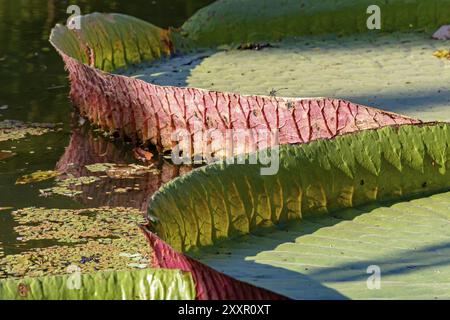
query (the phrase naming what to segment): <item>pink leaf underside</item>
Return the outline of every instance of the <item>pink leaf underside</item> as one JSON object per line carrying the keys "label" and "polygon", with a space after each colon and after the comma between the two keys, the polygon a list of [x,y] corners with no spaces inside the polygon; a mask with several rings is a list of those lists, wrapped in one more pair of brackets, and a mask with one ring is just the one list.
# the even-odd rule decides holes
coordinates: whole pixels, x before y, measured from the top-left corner
{"label": "pink leaf underside", "polygon": [[[71,98],[82,114],[92,122],[111,131],[116,131],[137,141],[156,145],[160,151],[174,148],[173,135],[177,131],[190,136],[190,141],[181,141],[180,148],[186,150],[196,143],[195,134],[208,132],[208,140],[202,140],[214,154],[223,154],[225,133],[228,129],[255,132],[278,132],[278,144],[297,144],[323,138],[332,138],[338,135],[365,129],[372,129],[390,125],[420,123],[419,120],[337,99],[319,98],[304,99],[263,96],[245,96],[237,94],[211,91],[200,89],[153,85],[137,79],[106,73],[81,63],[61,52],[70,75],[71,83]],[[266,148],[268,142],[255,139],[254,150]],[[233,150],[234,155],[241,152]]]}
{"label": "pink leaf underside", "polygon": [[445,25],[443,26],[442,26],[434,33],[432,37],[435,39],[440,40],[449,40],[450,38],[450,25]]}
{"label": "pink leaf underside", "polygon": [[166,243],[144,226],[142,228],[153,250],[152,255],[152,259],[153,267],[157,268],[176,269],[191,273],[195,282],[197,295],[195,299],[202,300],[286,300],[286,297],[232,278],[209,267],[181,253],[177,252]]}

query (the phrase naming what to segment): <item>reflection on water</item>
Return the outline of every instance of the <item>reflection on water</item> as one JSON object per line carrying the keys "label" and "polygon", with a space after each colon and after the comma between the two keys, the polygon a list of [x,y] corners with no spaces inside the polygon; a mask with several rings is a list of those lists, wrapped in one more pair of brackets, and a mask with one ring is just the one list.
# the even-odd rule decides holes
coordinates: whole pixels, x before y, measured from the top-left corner
{"label": "reflection on water", "polygon": [[[13,185],[19,176],[41,170],[54,170],[57,163],[57,168],[62,170],[70,161],[84,163],[111,161],[131,162],[130,153],[113,143],[96,138],[80,129],[71,132],[70,119],[72,107],[68,99],[69,85],[62,61],[55,51],[51,48],[48,39],[52,27],[57,23],[64,23],[68,16],[66,12],[69,1],[49,0],[0,0],[0,120],[11,119],[34,122],[63,123],[63,131],[19,140],[0,143],[0,150],[12,150],[16,156],[1,158],[0,163],[0,208],[9,207],[14,209],[0,211],[0,244],[4,245],[6,254],[18,243],[13,228],[15,224],[10,215],[11,210],[32,206],[52,208],[74,208],[124,204],[138,208],[144,207],[147,196],[154,192],[159,184],[177,175],[177,168],[162,166],[161,174],[156,177],[140,177],[139,183],[143,190],[124,194],[105,194],[115,183],[120,185],[126,182],[101,180],[99,187],[89,186],[84,193],[74,199],[63,197],[40,197],[39,189],[52,187],[52,181],[19,186]],[[179,26],[199,8],[214,1],[210,0],[146,0],[120,1],[80,0],[69,2],[80,6],[82,13],[99,12],[119,12],[133,15],[162,27]],[[83,174],[83,166],[79,166],[70,170]]]}
{"label": "reflection on water", "polygon": [[[108,176],[104,171],[98,172],[92,172],[85,166],[109,163],[118,164],[120,168],[130,164],[136,164],[133,154],[132,146],[122,141],[118,141],[111,137],[106,137],[99,131],[92,130],[89,126],[73,128],[68,145],[63,152],[53,152],[47,147],[56,144],[54,138],[59,139],[57,134],[46,134],[47,143],[44,143],[44,136],[23,140],[24,150],[31,148],[30,142],[42,139],[36,152],[39,156],[49,155],[53,156],[59,153],[60,157],[54,166],[45,166],[45,161],[36,161],[32,163],[35,158],[27,159],[28,155],[25,150],[25,157],[18,156],[15,160],[16,164],[26,161],[29,166],[17,172],[29,172],[32,167],[33,171],[42,170],[57,170],[62,174],[55,180],[44,181],[21,186],[14,186],[16,172],[13,170],[3,175],[5,180],[10,177],[9,182],[0,188],[5,189],[17,189],[17,196],[2,198],[2,206],[7,205],[15,209],[30,206],[53,208],[80,208],[111,207],[124,207],[135,208],[145,212],[149,199],[162,185],[183,174],[188,172],[193,168],[186,166],[176,166],[160,157],[156,157],[141,167],[150,167],[152,171],[126,176]],[[5,246],[5,253],[15,252],[21,245],[21,241],[14,235],[13,228],[16,224],[9,213],[14,209],[2,212],[2,232],[0,232],[0,243]],[[97,177],[96,181],[92,183],[79,185],[74,184],[67,187],[78,192],[75,196],[51,195],[44,194],[41,190],[53,187],[59,181],[63,181],[69,177],[73,179],[87,177]],[[22,195],[18,194],[23,190]],[[64,141],[68,140],[64,136]]]}
{"label": "reflection on water", "polygon": [[155,159],[145,165],[152,167],[152,171],[123,177],[105,175],[105,172],[93,173],[88,170],[86,166],[94,164],[112,163],[125,165],[135,162],[130,147],[106,138],[96,135],[88,128],[78,128],[73,131],[69,145],[56,166],[57,170],[67,175],[71,175],[77,178],[91,176],[96,176],[100,179],[93,183],[75,187],[82,193],[74,198],[87,207],[109,206],[114,207],[131,207],[139,209],[145,212],[150,196],[158,190],[162,185],[183,174],[190,171],[191,167],[174,165],[162,158]]}
{"label": "reflection on water", "polygon": [[[64,70],[62,61],[48,41],[51,28],[57,23],[64,23],[68,17],[66,10],[69,2],[56,0],[29,0],[25,1],[9,0],[0,0],[0,118],[8,118],[40,122],[68,122],[67,113],[70,108],[67,98],[69,89],[67,81],[67,74]],[[149,0],[120,1],[78,0],[69,3],[79,5],[82,13],[98,12],[119,12],[133,15],[162,27],[179,26],[199,8],[213,1],[211,0]],[[6,105],[9,109],[1,110]]]}

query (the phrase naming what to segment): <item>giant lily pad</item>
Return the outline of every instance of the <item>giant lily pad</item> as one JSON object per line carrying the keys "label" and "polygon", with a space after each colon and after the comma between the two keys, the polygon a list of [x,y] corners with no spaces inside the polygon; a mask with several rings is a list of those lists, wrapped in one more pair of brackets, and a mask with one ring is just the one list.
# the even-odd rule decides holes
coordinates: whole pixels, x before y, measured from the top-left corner
{"label": "giant lily pad", "polygon": [[[414,116],[424,117],[424,106],[438,108],[429,117],[448,120],[445,107],[447,92],[442,86],[440,74],[446,61],[434,58],[435,45],[417,30],[433,30],[448,20],[448,0],[426,2],[415,0],[336,2],[296,1],[290,0],[279,3],[258,0],[238,1],[219,1],[201,11],[177,30],[164,30],[142,21],[122,15],[89,15],[81,18],[82,28],[77,32],[58,25],[53,31],[50,40],[63,58],[70,76],[72,100],[87,118],[104,129],[129,137],[135,143],[154,144],[160,152],[174,148],[172,137],[181,131],[187,135],[187,140],[180,143],[181,149],[193,156],[196,133],[213,132],[215,137],[200,142],[201,152],[212,145],[214,154],[225,154],[223,135],[231,129],[277,131],[282,147],[267,150],[280,161],[278,173],[271,176],[261,176],[261,165],[232,165],[222,162],[197,170],[168,184],[153,196],[149,208],[150,228],[175,249],[206,259],[211,250],[223,250],[231,257],[239,251],[239,243],[258,235],[255,246],[264,251],[241,255],[265,264],[268,271],[278,267],[293,272],[289,275],[268,272],[264,287],[296,297],[295,290],[302,290],[295,280],[302,275],[299,268],[291,267],[303,254],[294,250],[286,255],[274,248],[264,248],[267,232],[287,244],[293,240],[283,238],[280,228],[290,231],[295,224],[334,215],[346,217],[351,208],[364,216],[364,206],[370,203],[379,206],[386,201],[405,202],[407,197],[416,197],[428,203],[434,201],[425,197],[449,190],[449,124],[402,125],[419,124],[417,120],[339,99],[315,98],[297,98],[308,94],[322,96],[319,90],[330,90],[325,95],[349,97],[357,102],[400,107]],[[148,238],[156,250],[153,261],[157,266],[187,270],[203,281],[201,297],[237,297],[227,285],[233,281],[173,250],[149,231]],[[410,34],[389,34],[380,40],[366,35],[344,38],[342,47],[335,37],[366,32],[367,7],[374,4],[382,7],[384,31],[408,31]],[[349,284],[348,288],[329,288],[327,297],[367,297]],[[354,65],[364,66],[365,75],[350,84],[344,96],[337,86],[354,75]],[[241,273],[245,266],[233,265],[225,272],[244,280],[256,283],[254,274]],[[240,77],[252,79],[249,87],[260,91],[236,92]],[[298,78],[304,79],[301,87],[287,88],[295,98],[280,97],[286,84],[298,84]],[[149,65],[159,58],[182,52],[182,57]],[[263,50],[233,50],[219,53],[217,45],[227,45],[220,48],[259,48]],[[374,84],[373,79],[387,83],[388,91]],[[316,276],[314,284],[322,288],[328,284]],[[268,147],[257,140],[251,151]],[[221,296],[214,280],[227,288]],[[394,297],[407,289],[387,291]],[[232,149],[232,155],[250,152]],[[283,74],[279,81],[269,82],[278,74]],[[236,60],[249,68],[235,67]],[[286,36],[303,36],[290,41]],[[271,41],[269,46],[256,41]],[[244,297],[248,287],[241,286]],[[243,142],[233,135],[233,142]]]}
{"label": "giant lily pad", "polygon": [[233,43],[242,43],[275,40],[288,36],[301,36],[315,34],[336,34],[343,35],[363,33],[368,33],[367,22],[368,14],[366,13],[369,6],[374,5],[379,6],[382,17],[382,31],[385,32],[426,30],[431,33],[448,22],[449,6],[450,2],[446,0],[434,0],[426,1],[414,0],[410,1],[404,0],[345,0],[337,2],[333,0],[324,0],[319,3],[314,0],[307,0],[300,3],[295,0],[286,0],[281,3],[268,0],[230,0],[228,1],[218,1],[200,10],[182,26],[182,32],[186,34],[186,37],[201,46],[214,46]]}
{"label": "giant lily pad", "polygon": [[[50,40],[62,56],[70,73],[72,98],[82,114],[101,127],[128,137],[137,142],[152,143],[162,150],[171,150],[173,146],[172,138],[175,134],[184,135],[179,144],[179,148],[190,155],[200,154],[211,146],[211,154],[225,156],[246,152],[239,149],[228,150],[223,146],[227,130],[238,128],[254,134],[253,130],[278,131],[281,143],[306,143],[313,140],[369,128],[376,128],[388,125],[419,122],[413,119],[337,99],[311,98],[285,98],[269,96],[270,86],[256,96],[248,96],[246,91],[240,94],[144,83],[138,79],[104,72],[122,72],[127,67],[136,71],[136,64],[142,63],[146,65],[165,53],[170,54],[183,50],[196,42],[188,37],[184,38],[173,30],[167,32],[137,19],[120,15],[93,14],[81,17],[82,29],[76,32],[59,25],[53,30]],[[256,139],[254,149],[267,147],[261,139]],[[205,135],[212,132],[209,138],[202,135],[203,140],[191,141],[199,138],[199,131]],[[96,29],[107,30],[101,37],[97,37]],[[138,53],[155,53],[145,59]],[[123,34],[127,34],[128,44],[123,44]],[[111,61],[117,58],[117,66],[111,68]],[[264,72],[264,81],[274,71]],[[117,50],[111,51],[115,43],[121,43]],[[234,142],[243,141],[237,136],[232,136]],[[165,83],[170,85],[185,86],[177,83]],[[303,96],[302,92],[296,92],[296,97]],[[430,54],[433,62],[440,62]],[[115,105],[113,113],[110,105]],[[146,36],[153,40],[145,41]],[[306,11],[315,9],[311,6]],[[261,63],[266,67],[269,63]]]}
{"label": "giant lily pad", "polygon": [[[301,222],[267,234],[247,236],[236,240],[231,244],[210,250],[200,256],[201,261],[216,269],[234,277],[297,299],[448,299],[450,296],[447,283],[450,272],[448,257],[449,252],[450,192],[391,204],[378,204],[349,211],[340,211],[326,217],[307,217]],[[370,279],[375,269],[380,271],[380,286],[375,288]]]}
{"label": "giant lily pad", "polygon": [[63,276],[51,277],[27,278],[19,280],[13,279],[0,280],[0,297],[4,300],[73,300],[77,299],[86,300],[106,299],[113,300],[153,300],[164,299],[173,300],[177,299],[184,300],[191,300],[195,298],[195,285],[190,274],[181,272],[177,270],[162,270],[148,269],[133,271],[117,271],[101,272],[90,274],[78,274],[74,273]]}
{"label": "giant lily pad", "polygon": [[[196,53],[179,57],[128,70],[125,74],[157,85],[180,85],[218,91],[233,92],[241,94],[264,95],[270,94],[283,97],[338,97],[359,103],[397,112],[428,121],[450,121],[450,113],[447,107],[447,102],[450,98],[450,92],[445,87],[445,83],[450,82],[450,75],[446,66],[450,61],[436,59],[433,54],[443,57],[449,52],[435,50],[442,48],[442,43],[432,39],[425,33],[395,33],[391,34],[371,34],[341,37],[331,36],[312,36],[305,38],[286,39],[277,43],[274,47],[260,51],[218,50],[196,60]],[[195,65],[186,65],[186,61],[195,60]],[[276,72],[276,76],[266,76]]]}
{"label": "giant lily pad", "polygon": [[[449,152],[450,124],[429,124],[370,130],[303,145],[280,147],[280,171],[274,176],[261,176],[258,165],[242,165],[221,163],[198,169],[168,184],[155,194],[149,207],[153,230],[176,249],[193,254],[203,262],[239,279],[294,298],[332,298],[447,297],[444,286],[434,286],[435,281],[440,282],[439,273],[446,274],[445,266],[431,258],[436,250],[444,254],[447,235],[449,193],[440,193],[450,189]],[[367,267],[375,265],[386,271],[386,291],[371,292],[365,285]],[[410,278],[425,284],[422,289],[406,284]],[[408,202],[408,196],[419,200]]]}

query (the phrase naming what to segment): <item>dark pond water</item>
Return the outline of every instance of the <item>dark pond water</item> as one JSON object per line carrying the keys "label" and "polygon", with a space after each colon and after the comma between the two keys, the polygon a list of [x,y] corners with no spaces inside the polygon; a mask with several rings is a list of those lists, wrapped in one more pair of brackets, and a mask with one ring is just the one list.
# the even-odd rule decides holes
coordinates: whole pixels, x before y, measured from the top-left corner
{"label": "dark pond water", "polygon": [[[37,137],[32,137],[12,142],[0,142],[0,150],[12,150],[18,155],[5,160],[0,160],[0,208],[11,207],[10,210],[0,210],[0,243],[4,246],[6,254],[16,252],[17,238],[13,230],[14,224],[10,214],[11,210],[31,206],[40,206],[50,208],[70,208],[103,205],[112,205],[121,204],[125,198],[106,196],[97,192],[91,192],[83,198],[71,199],[60,197],[41,197],[39,190],[51,186],[53,182],[46,182],[21,186],[16,186],[15,181],[20,176],[40,170],[53,170],[63,155],[68,162],[73,155],[84,155],[83,159],[86,164],[111,160],[126,162],[131,160],[126,146],[97,137],[88,130],[73,129],[73,108],[68,99],[69,85],[62,61],[48,42],[50,30],[57,23],[64,23],[68,16],[66,9],[71,4],[77,4],[81,9],[82,14],[93,12],[120,12],[138,17],[161,27],[179,26],[198,9],[214,1],[211,0],[160,0],[104,1],[91,0],[77,1],[45,0],[0,0],[0,120],[11,119],[34,122],[61,123],[62,131]],[[151,186],[146,190],[134,195],[134,206],[138,207],[140,202],[148,196],[156,186],[157,182],[151,182]],[[164,179],[177,173],[177,169],[170,166],[166,169]],[[66,151],[67,146],[73,153],[68,155]]]}

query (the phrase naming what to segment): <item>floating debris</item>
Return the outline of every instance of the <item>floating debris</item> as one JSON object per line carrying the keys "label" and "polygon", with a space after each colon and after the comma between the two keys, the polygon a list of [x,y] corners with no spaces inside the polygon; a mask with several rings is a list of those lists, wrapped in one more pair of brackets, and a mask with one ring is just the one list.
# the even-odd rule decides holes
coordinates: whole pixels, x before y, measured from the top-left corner
{"label": "floating debris", "polygon": [[153,164],[146,166],[134,164],[125,165],[121,164],[103,163],[98,163],[96,164],[86,165],[86,167],[89,171],[94,173],[105,172],[109,178],[121,179],[134,178],[137,176],[141,176],[150,173],[154,174],[158,174],[159,170],[154,167]]}
{"label": "floating debris", "polygon": [[94,173],[98,173],[105,172],[109,169],[117,165],[113,163],[95,163],[97,164],[92,164],[84,166],[91,172]]}
{"label": "floating debris", "polygon": [[237,47],[238,50],[254,50],[258,51],[267,48],[273,48],[274,46],[269,43],[244,43],[246,44],[242,44]]}
{"label": "floating debris", "polygon": [[17,140],[25,138],[27,136],[39,136],[52,131],[61,130],[57,128],[58,124],[46,123],[26,123],[21,121],[11,120],[0,121],[0,141]]}
{"label": "floating debris", "polygon": [[12,157],[16,155],[14,152],[7,150],[1,150],[0,153],[0,160],[4,160]]}
{"label": "floating debris", "polygon": [[134,148],[133,150],[133,154],[134,158],[138,160],[143,162],[147,162],[150,161],[154,157],[153,153],[152,153],[141,148]]}
{"label": "floating debris", "polygon": [[15,184],[18,185],[30,184],[31,183],[39,182],[51,179],[56,177],[60,175],[61,174],[57,171],[40,171],[40,170],[33,173],[27,175],[21,176],[23,177],[18,178]]}
{"label": "floating debris", "polygon": [[41,240],[53,242],[47,247],[34,248],[19,254],[0,256],[0,277],[13,277],[53,275],[67,274],[67,267],[75,265],[84,273],[102,270],[123,270],[147,268],[150,263],[149,249],[145,238],[139,229],[138,224],[145,223],[145,219],[138,209],[102,207],[103,208],[73,210],[69,209],[48,209],[31,207],[12,212],[14,220],[20,224],[14,229],[24,242]]}
{"label": "floating debris", "polygon": [[61,187],[55,186],[57,187],[53,187],[39,190],[41,196],[46,197],[54,195],[58,195],[72,198],[83,193],[82,191],[65,187]]}
{"label": "floating debris", "polygon": [[100,180],[100,178],[95,176],[84,176],[77,178],[70,174],[64,179],[56,180],[56,186],[49,188],[39,190],[40,194],[45,197],[53,195],[59,195],[69,197],[74,197],[83,193],[81,190],[77,190],[76,187],[87,185],[94,183]]}
{"label": "floating debris", "polygon": [[130,187],[126,187],[124,188],[115,188],[114,191],[116,193],[125,193],[129,192],[133,190],[134,189]]}
{"label": "floating debris", "polygon": [[100,178],[95,176],[82,176],[77,178],[72,175],[68,175],[67,178],[63,179],[57,181],[57,185],[65,187],[74,186],[88,185],[100,180]]}
{"label": "floating debris", "polygon": [[[6,277],[6,273],[3,270],[3,268],[0,264],[0,279]],[[4,258],[4,253],[2,244],[0,241],[0,260]]]}
{"label": "floating debris", "polygon": [[448,50],[438,50],[434,52],[433,55],[434,56],[438,58],[445,59],[450,59],[450,51]]}
{"label": "floating debris", "polygon": [[86,241],[91,238],[96,238],[115,237],[128,232],[130,227],[130,222],[133,226],[145,222],[141,212],[135,209],[117,208],[104,207],[97,209],[83,209],[79,210],[59,209],[48,209],[32,207],[15,211],[12,213],[14,220],[21,224],[14,229],[25,241],[36,240],[56,240],[60,242],[81,242]]}
{"label": "floating debris", "polygon": [[13,207],[0,207],[0,212],[3,211],[5,211],[13,209]]}

